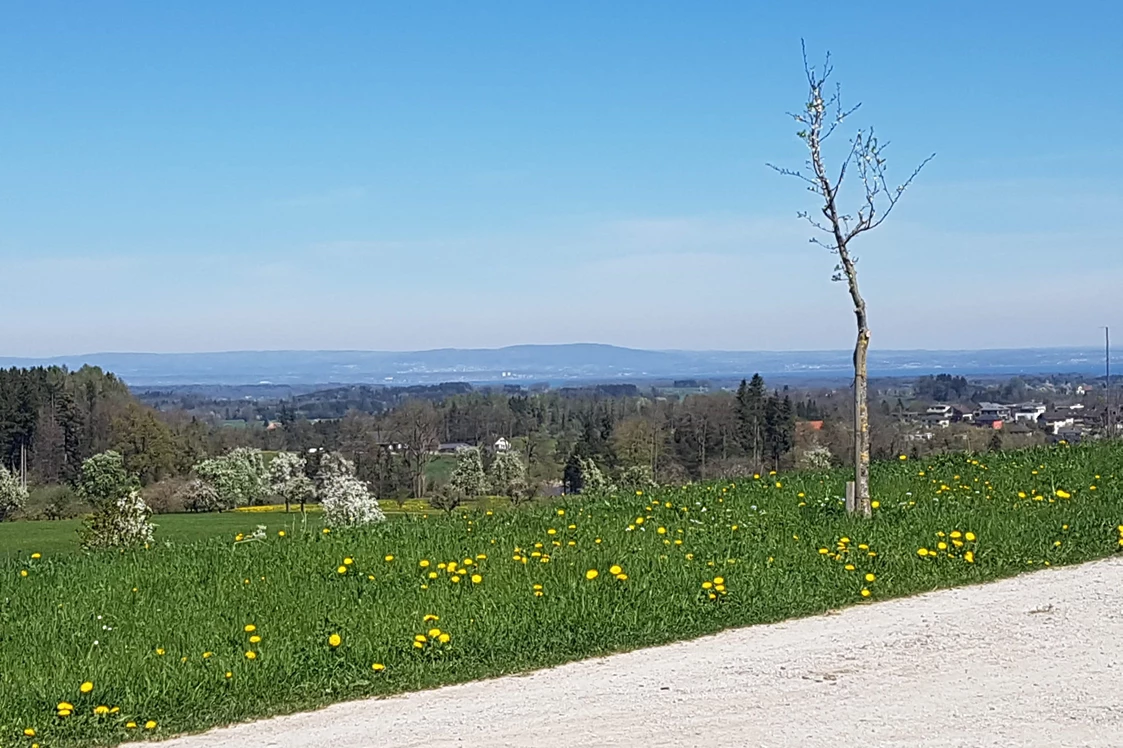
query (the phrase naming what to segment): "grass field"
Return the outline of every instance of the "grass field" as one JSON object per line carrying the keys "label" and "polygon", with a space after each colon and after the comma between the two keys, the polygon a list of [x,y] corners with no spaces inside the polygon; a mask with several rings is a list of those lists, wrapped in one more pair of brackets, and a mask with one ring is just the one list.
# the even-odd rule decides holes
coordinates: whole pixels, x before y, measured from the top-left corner
{"label": "grass field", "polygon": [[[962,455],[874,465],[873,486],[878,505],[870,522],[848,518],[839,507],[845,474],[795,474],[597,499],[569,498],[516,510],[473,510],[450,516],[403,516],[364,533],[324,532],[294,525],[279,537],[274,523],[265,541],[234,543],[230,531],[249,531],[261,520],[251,514],[212,538],[133,552],[89,555],[41,552],[0,562],[0,745],[88,745],[177,733],[364,696],[387,694],[518,671],[876,600],[1103,557],[1119,550],[1123,512],[1123,448],[1092,445],[971,457]],[[165,518],[156,538],[178,532]],[[238,514],[193,518],[221,523]],[[198,528],[179,527],[185,542]]]}
{"label": "grass field", "polygon": [[[318,505],[308,505],[306,519],[302,517],[295,504],[287,515],[282,504],[251,507],[230,512],[205,514],[163,514],[154,516],[152,521],[157,525],[156,535],[159,542],[180,545],[216,537],[234,537],[237,533],[250,534],[261,524],[272,530],[307,528],[314,532],[323,527]],[[81,519],[51,521],[41,520],[0,523],[0,559],[24,557],[33,552],[57,556],[80,552],[77,530],[81,527]],[[433,510],[425,500],[412,499],[401,504],[393,501],[382,502],[382,508],[390,520],[409,514],[426,518],[443,514],[440,510]],[[466,504],[464,510],[490,509],[497,510],[506,506],[507,500],[501,497],[484,497]]]}

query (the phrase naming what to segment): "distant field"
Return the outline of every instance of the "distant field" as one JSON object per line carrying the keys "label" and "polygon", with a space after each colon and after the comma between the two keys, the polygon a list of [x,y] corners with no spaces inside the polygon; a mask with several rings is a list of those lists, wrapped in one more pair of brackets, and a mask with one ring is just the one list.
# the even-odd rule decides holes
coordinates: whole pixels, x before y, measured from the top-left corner
{"label": "distant field", "polygon": [[[157,542],[181,544],[218,537],[252,533],[258,525],[264,525],[272,532],[283,529],[293,530],[306,522],[309,529],[317,530],[323,525],[318,505],[309,505],[305,521],[296,507],[286,515],[281,504],[236,510],[232,512],[197,514],[163,514],[154,516]],[[81,525],[80,519],[50,521],[46,520],[8,522],[0,523],[0,560],[36,552],[55,555],[77,552],[79,548],[77,531]],[[389,518],[405,515],[424,516],[443,514],[438,510],[433,510],[425,500],[412,499],[401,504],[390,500],[380,503]],[[497,497],[486,497],[464,504],[464,510],[496,509],[507,505],[506,499]]]}
{"label": "distant field", "polygon": [[[294,529],[300,526],[303,517],[298,513],[272,512],[239,512],[204,514],[167,514],[154,517],[157,541],[183,544],[220,536],[253,532],[257,525],[266,525],[271,532],[287,528]],[[13,557],[35,552],[53,555],[72,553],[79,550],[77,531],[82,523],[79,519],[50,521],[27,521],[0,523],[0,557]],[[319,513],[309,513],[306,520],[309,527],[319,528],[322,524]]]}

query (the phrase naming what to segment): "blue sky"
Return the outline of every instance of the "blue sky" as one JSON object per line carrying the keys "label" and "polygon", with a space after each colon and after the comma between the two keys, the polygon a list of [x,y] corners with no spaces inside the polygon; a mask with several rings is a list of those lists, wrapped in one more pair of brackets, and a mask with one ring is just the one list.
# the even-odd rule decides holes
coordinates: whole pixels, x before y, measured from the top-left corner
{"label": "blue sky", "polygon": [[751,3],[747,2],[79,3],[6,1],[0,32],[0,315],[0,354],[33,356],[106,350],[159,351],[300,348],[405,349],[589,341],[653,348],[796,349],[846,348],[854,335],[844,287],[830,282],[832,257],[813,245],[795,213],[814,206],[799,184],[770,172],[765,162],[798,166],[804,158],[789,118],[805,94],[799,54],[801,36],[814,56],[830,48],[845,98],[864,102],[854,126],[872,124],[891,144],[891,169],[903,176],[930,151],[938,154],[888,223],[857,247],[877,347],[942,348],[1095,345],[1105,323],[1123,327],[1118,295],[1123,285],[1123,146],[1120,142],[1123,5],[1117,2]]}

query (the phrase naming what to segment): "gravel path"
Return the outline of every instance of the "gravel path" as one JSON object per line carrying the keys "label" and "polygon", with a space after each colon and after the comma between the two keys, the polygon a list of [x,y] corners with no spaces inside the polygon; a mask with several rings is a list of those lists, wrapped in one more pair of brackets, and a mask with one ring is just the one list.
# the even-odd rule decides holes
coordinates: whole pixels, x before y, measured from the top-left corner
{"label": "gravel path", "polygon": [[317,711],[226,728],[163,743],[170,748],[277,746],[283,748],[365,748],[369,746],[557,746],[1003,746],[1121,746],[1123,736],[1123,558],[1029,574],[1000,582],[850,608],[837,614],[729,631],[708,638],[566,665],[554,669],[391,698],[341,704]]}

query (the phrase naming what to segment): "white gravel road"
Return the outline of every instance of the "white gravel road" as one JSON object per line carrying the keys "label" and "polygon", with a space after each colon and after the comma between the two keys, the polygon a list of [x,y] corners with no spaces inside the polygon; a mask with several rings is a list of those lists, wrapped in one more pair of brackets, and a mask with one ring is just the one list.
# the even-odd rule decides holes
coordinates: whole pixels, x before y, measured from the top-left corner
{"label": "white gravel road", "polygon": [[331,748],[479,746],[757,746],[1123,746],[1123,558],[1033,573],[997,583],[854,607],[836,614],[730,631],[698,640],[566,665],[550,670],[385,699],[340,704],[322,710],[220,729],[163,743],[170,748],[252,747]]}

